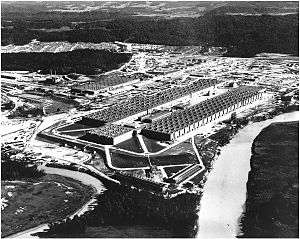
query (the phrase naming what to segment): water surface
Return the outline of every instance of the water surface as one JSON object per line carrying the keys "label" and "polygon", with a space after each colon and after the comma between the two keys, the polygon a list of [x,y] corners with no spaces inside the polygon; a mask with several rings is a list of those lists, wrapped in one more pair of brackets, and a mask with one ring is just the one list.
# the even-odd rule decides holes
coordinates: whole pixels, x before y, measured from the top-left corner
{"label": "water surface", "polygon": [[286,113],[265,121],[253,123],[240,130],[234,137],[229,144],[222,148],[221,153],[215,163],[213,169],[209,175],[205,186],[200,208],[198,224],[199,230],[197,234],[197,238],[210,238],[225,237],[229,238],[236,237],[240,232],[239,225],[239,221],[243,211],[243,207],[246,200],[246,194],[247,190],[246,185],[250,168],[251,148],[253,141],[262,129],[275,122],[294,121],[299,119],[299,111],[290,113]]}

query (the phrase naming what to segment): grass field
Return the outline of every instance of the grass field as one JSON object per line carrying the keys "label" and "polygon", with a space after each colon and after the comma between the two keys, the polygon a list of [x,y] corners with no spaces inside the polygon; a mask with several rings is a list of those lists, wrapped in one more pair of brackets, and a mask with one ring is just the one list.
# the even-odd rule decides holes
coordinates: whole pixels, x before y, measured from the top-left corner
{"label": "grass field", "polygon": [[[129,155],[124,153],[122,154],[114,152],[111,152],[112,164],[114,167],[125,168],[144,167],[148,167],[149,165],[148,158],[143,156],[137,156]],[[171,155],[166,155],[160,156],[150,157],[151,163],[158,166],[177,165],[196,163],[197,163],[197,158],[193,155],[189,153],[181,153],[183,154]]]}
{"label": "grass field", "polygon": [[150,139],[146,137],[142,136],[142,137],[147,148],[149,152],[153,152],[151,153],[157,152],[165,148],[165,147],[161,145],[155,140]]}
{"label": "grass field", "polygon": [[84,185],[77,181],[57,175],[47,175],[38,180],[26,181],[1,181],[1,198],[5,200],[4,207],[1,214],[1,228],[2,236],[6,236],[41,224],[51,222],[62,219],[78,210],[90,198],[93,193],[93,189],[91,187]]}
{"label": "grass field", "polygon": [[175,174],[184,168],[188,166],[175,166],[173,167],[165,167],[164,170],[166,173],[168,177],[170,177],[174,174]]}
{"label": "grass field", "polygon": [[115,167],[124,168],[145,167],[149,166],[148,160],[146,157],[140,156],[141,157],[137,156],[130,155],[123,153],[125,154],[119,154],[121,153],[113,152],[112,149],[110,153],[111,155],[112,161],[112,165]]}
{"label": "grass field", "polygon": [[143,153],[144,152],[141,146],[137,137],[135,136],[133,136],[133,137],[116,145],[116,147],[127,150],[139,153]]}

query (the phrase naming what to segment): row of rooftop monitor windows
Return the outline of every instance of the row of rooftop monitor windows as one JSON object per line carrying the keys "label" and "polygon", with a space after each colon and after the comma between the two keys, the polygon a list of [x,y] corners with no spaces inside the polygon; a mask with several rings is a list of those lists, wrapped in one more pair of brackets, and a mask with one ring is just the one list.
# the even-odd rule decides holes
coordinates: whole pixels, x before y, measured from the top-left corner
{"label": "row of rooftop monitor windows", "polygon": [[[214,107],[218,108],[233,104],[239,101],[241,101],[250,97],[255,94],[256,94],[257,90],[247,90],[243,92],[244,91],[238,90],[234,90],[238,92],[228,92],[222,95],[209,99],[189,108],[189,110],[194,110],[194,108],[198,110],[197,108],[201,107],[205,107],[204,108],[203,110],[207,110],[207,108]],[[141,106],[120,106],[118,105],[114,107],[113,106],[114,110],[110,108],[102,111],[96,117],[96,119],[103,118],[103,120],[108,122],[124,118],[124,117],[132,115],[133,112],[140,112],[149,108],[150,107],[144,108]]]}
{"label": "row of rooftop monitor windows", "polygon": [[[184,125],[189,125],[208,117],[221,111],[227,109],[233,104],[238,102],[226,102],[221,102],[223,106],[217,105],[206,105],[209,106],[213,106],[213,108],[197,108],[189,109],[184,111],[180,111],[176,114],[171,116],[173,118],[168,117],[164,120],[162,119],[164,123],[160,122],[156,122],[156,123],[152,125],[151,129],[160,130],[166,130],[179,129],[183,127],[182,122],[184,122]],[[90,133],[102,134],[108,136],[113,136],[127,132],[128,132],[127,128],[119,126],[106,127],[108,128],[103,127],[100,131],[94,130]],[[243,97],[243,101],[251,99],[249,98]],[[249,96],[252,97],[253,95]]]}
{"label": "row of rooftop monitor windows", "polygon": [[[154,102],[159,102],[162,100],[167,99],[171,99],[175,97],[180,97],[183,95],[185,95],[191,93],[192,91],[188,89],[185,88],[187,87],[174,87],[150,96],[147,96],[147,97],[139,95],[128,100],[126,103],[143,104],[150,104]],[[215,84],[215,81],[210,81],[210,82],[200,85],[203,87],[199,88],[195,87],[192,88],[196,88],[193,90],[196,91],[203,89],[202,88],[206,88]]]}
{"label": "row of rooftop monitor windows", "polygon": [[234,104],[234,103],[242,101],[247,99],[255,95],[254,93],[249,93],[251,94],[246,94],[236,98],[231,97],[227,98],[219,98],[219,97],[215,99],[213,98],[206,101],[200,103],[192,107],[197,108],[202,107],[207,108],[212,107],[210,106],[217,107],[222,107],[223,105]]}
{"label": "row of rooftop monitor windows", "polygon": [[[168,96],[168,95],[185,93],[185,91],[196,90],[196,91],[199,90],[199,87],[207,87],[208,85],[212,85],[216,84],[216,80],[215,80],[206,79],[202,81],[198,81],[189,85],[183,87],[179,87],[179,86],[166,89],[166,90],[160,92],[153,95],[152,96],[159,97],[164,97]],[[144,100],[148,98],[141,95],[139,95],[127,100],[135,102],[139,100]],[[150,97],[152,97],[151,96],[147,96]]]}
{"label": "row of rooftop monitor windows", "polygon": [[[169,116],[155,122],[147,127],[145,128],[150,129],[150,130],[176,128],[174,129],[180,128],[184,125],[188,125],[201,120],[212,115],[217,113],[223,110],[230,109],[230,107],[237,103],[238,102],[231,102],[234,104],[227,103],[222,105],[222,107],[218,107],[209,109],[210,108],[202,108],[194,109],[191,111],[188,109],[184,111],[180,111],[173,114]],[[242,105],[246,105],[248,99],[250,102],[250,99],[255,95],[250,95],[249,98],[244,98],[240,101]]]}
{"label": "row of rooftop monitor windows", "polygon": [[[139,97],[141,96],[134,97],[129,100],[120,103],[107,109],[101,111],[93,114],[88,117],[98,119],[103,119],[104,121],[109,120],[111,121],[120,119],[126,117],[130,113],[136,112],[137,113],[147,109],[175,99],[191,93],[192,92],[187,90],[183,93],[184,92],[178,93],[174,93],[172,96],[172,90],[175,88],[171,88],[165,92],[161,92],[153,96],[147,97]],[[214,80],[207,84],[205,88],[206,88],[215,84],[217,80]],[[179,88],[184,88],[182,87],[176,87]],[[202,89],[196,89],[201,90]]]}
{"label": "row of rooftop monitor windows", "polygon": [[[230,107],[236,107],[232,106],[240,101],[243,104],[248,103],[245,101],[250,100],[251,96],[257,95],[257,91],[246,91],[241,93],[238,98],[240,98],[237,102],[236,98],[225,98],[232,95],[228,93],[206,100],[186,110],[176,112],[169,116],[157,121],[148,127],[147,128],[154,131],[172,132],[173,131],[179,130],[187,126],[199,121],[212,115],[227,109],[227,111],[231,109]],[[128,129],[124,127],[116,125],[110,125],[102,127],[98,130],[91,131],[91,133],[99,134],[109,136],[115,136],[124,133],[128,132]],[[216,100],[217,97],[218,101],[218,104],[215,104]]]}
{"label": "row of rooftop monitor windows", "polygon": [[156,127],[146,128],[147,129],[154,131],[164,132],[171,133],[175,131],[177,131],[194,124],[212,116],[213,114],[210,115],[196,120],[186,121],[175,122],[173,121],[175,124],[165,125],[159,124],[161,125],[156,125]]}
{"label": "row of rooftop monitor windows", "polygon": [[123,134],[128,132],[132,130],[121,126],[114,125],[113,127],[107,127],[105,126],[98,129],[97,129],[92,130],[88,133],[95,134],[110,136],[114,136]]}
{"label": "row of rooftop monitor windows", "polygon": [[90,90],[96,90],[101,89],[106,86],[113,86],[135,80],[139,79],[143,79],[148,78],[145,75],[138,73],[130,75],[115,75],[117,74],[109,75],[103,75],[94,78],[95,82],[88,82],[84,84],[71,87],[74,89],[83,90],[81,89]]}
{"label": "row of rooftop monitor windows", "polygon": [[[176,124],[168,125],[159,125],[155,127],[147,128],[145,129],[148,130],[159,132],[168,133],[168,134],[173,133],[176,131],[178,131],[190,126],[191,126],[194,124],[199,125],[201,124],[201,120],[208,122],[210,117],[212,117],[212,119],[214,119],[225,114],[227,112],[223,112],[225,113],[221,113],[218,117],[217,113],[211,114],[199,119],[194,120],[190,121],[184,121],[176,122]],[[230,111],[229,109],[228,112]]]}
{"label": "row of rooftop monitor windows", "polygon": [[189,111],[198,110],[198,108],[203,108],[203,110],[206,110],[210,108],[210,107],[214,107],[218,108],[219,107],[221,108],[226,105],[233,104],[240,101],[246,100],[256,94],[255,92],[248,92],[248,93],[241,95],[238,97],[227,97],[228,95],[226,94],[209,99],[202,102],[187,109],[186,111]]}
{"label": "row of rooftop monitor windows", "polygon": [[238,99],[234,99],[230,98],[228,99],[215,101],[215,99],[213,98],[202,102],[183,111],[181,111],[173,113],[173,115],[176,114],[180,114],[188,112],[199,112],[203,111],[206,112],[213,111],[218,109],[222,109],[225,107],[227,107],[234,104],[238,102],[244,101],[255,95],[256,94],[249,94],[243,96]]}

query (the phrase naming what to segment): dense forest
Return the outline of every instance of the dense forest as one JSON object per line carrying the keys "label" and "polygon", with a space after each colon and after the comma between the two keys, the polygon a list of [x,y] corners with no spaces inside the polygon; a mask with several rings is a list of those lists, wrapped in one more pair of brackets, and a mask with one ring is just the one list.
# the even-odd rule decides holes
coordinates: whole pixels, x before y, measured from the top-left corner
{"label": "dense forest", "polygon": [[16,159],[12,160],[11,157],[16,154],[19,153],[8,146],[5,147],[1,147],[1,180],[18,180],[26,178],[28,179],[32,179],[41,177],[45,175],[43,171],[38,170],[36,165],[30,165],[30,159],[27,159],[25,155],[22,159]]}
{"label": "dense forest", "polygon": [[98,196],[98,204],[93,210],[71,220],[69,219],[63,222],[51,224],[49,232],[39,234],[40,237],[49,236],[69,237],[80,233],[84,233],[87,226],[96,227],[109,225],[113,226],[122,225],[149,225],[160,226],[172,231],[176,237],[194,237],[196,232],[195,228],[197,220],[197,206],[199,205],[200,195],[192,194],[183,194],[171,199],[166,199],[144,191],[139,191],[135,189],[130,189],[123,186],[113,185],[101,195]]}
{"label": "dense forest", "polygon": [[42,74],[48,74],[52,73],[61,74],[77,73],[82,74],[91,75],[112,70],[129,61],[131,54],[119,53],[102,50],[75,50],[70,52],[50,53],[45,52],[41,53],[32,52],[30,53],[11,53],[1,54],[1,66],[2,70],[14,70],[31,71],[35,72],[40,70]]}
{"label": "dense forest", "polygon": [[246,210],[242,220],[242,227],[243,237],[248,238],[276,237],[285,238],[290,237],[295,238],[299,238],[299,179],[299,122],[288,122],[284,123],[275,123],[262,130],[255,140],[252,146],[251,168],[247,185],[247,191]]}
{"label": "dense forest", "polygon": [[[69,22],[81,18],[75,14],[71,15],[69,21],[67,18],[59,17],[46,21],[44,16],[40,16],[41,20],[37,21],[30,19],[25,22],[17,20],[9,24],[13,27],[1,29],[2,36],[1,40],[3,45],[14,44],[20,45],[28,43],[33,39],[41,41],[95,42],[124,41],[128,42],[171,45],[198,45],[221,46],[228,48],[228,56],[238,56],[245,57],[252,56],[258,53],[265,52],[287,53],[298,55],[298,37],[299,33],[298,24],[298,14],[276,15],[233,15],[221,14],[211,11],[197,18],[183,18],[167,19],[142,17],[138,18],[134,17],[120,17],[115,19],[103,20],[98,20],[95,14],[89,15],[93,22],[87,22],[74,26]],[[33,30],[35,25],[40,28],[53,28],[60,29],[64,26],[68,26],[68,30],[47,31],[43,30]],[[88,20],[86,15],[83,19]]]}

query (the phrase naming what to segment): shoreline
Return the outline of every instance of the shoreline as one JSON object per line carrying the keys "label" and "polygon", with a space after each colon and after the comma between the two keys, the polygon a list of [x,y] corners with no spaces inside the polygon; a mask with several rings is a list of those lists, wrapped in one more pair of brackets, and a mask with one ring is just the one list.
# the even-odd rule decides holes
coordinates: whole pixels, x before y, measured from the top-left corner
{"label": "shoreline", "polygon": [[[91,176],[84,173],[69,170],[65,169],[61,169],[48,167],[44,167],[41,169],[45,170],[45,174],[50,174],[59,175],[64,177],[68,177],[80,182],[82,184],[91,186],[93,188],[94,192],[90,200],[85,203],[78,209],[75,212],[71,213],[67,216],[64,218],[74,218],[75,214],[79,216],[83,214],[87,211],[89,211],[89,206],[94,205],[97,201],[96,197],[95,196],[100,194],[101,193],[106,190],[106,189],[102,183],[97,179]],[[49,228],[48,224],[51,223],[50,221],[49,223],[45,223],[42,224],[32,228],[27,229],[23,231],[17,232],[13,234],[8,235],[4,238],[40,238],[37,236],[32,236],[32,234],[44,231],[45,230],[49,229]],[[83,173],[84,175],[81,179],[80,181],[80,177]],[[91,181],[87,180],[91,178]]]}
{"label": "shoreline", "polygon": [[257,237],[298,237],[298,231],[299,227],[296,222],[300,219],[297,214],[298,208],[299,180],[298,176],[299,172],[299,118],[293,121],[275,122],[263,129],[255,139],[251,148],[251,168],[247,185],[247,198],[245,203],[245,207],[240,224],[241,229],[240,238]]}
{"label": "shoreline", "polygon": [[[207,181],[205,185],[201,202],[201,208],[199,216],[199,228],[203,225],[204,230],[199,230],[197,237],[212,237],[219,236],[224,237],[224,235],[231,237],[237,236],[239,231],[238,226],[242,213],[244,212],[243,207],[246,200],[246,185],[248,178],[248,173],[250,170],[251,146],[255,137],[258,135],[261,130],[273,122],[285,120],[286,115],[292,114],[299,115],[299,110],[291,113],[285,113],[278,115],[273,118],[258,122],[254,122],[249,124],[243,128],[231,139],[229,144],[225,145],[221,150],[221,154],[215,159],[214,168],[208,176]],[[233,167],[227,170],[224,170],[229,164]],[[241,191],[237,194],[236,192],[237,186]],[[242,167],[242,173],[240,169],[235,171],[238,167]],[[241,176],[244,178],[242,183],[240,183]],[[236,162],[232,162],[235,157],[237,157]],[[239,178],[237,180],[231,179],[235,177]],[[244,159],[244,163],[241,163],[241,159]],[[245,157],[239,157],[244,154],[245,154]],[[223,188],[218,188],[221,184]],[[240,202],[237,206],[237,200]],[[232,202],[234,198],[236,202]],[[211,225],[212,220],[214,223]],[[228,186],[226,191],[226,185]]]}

